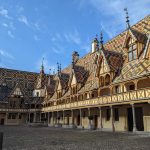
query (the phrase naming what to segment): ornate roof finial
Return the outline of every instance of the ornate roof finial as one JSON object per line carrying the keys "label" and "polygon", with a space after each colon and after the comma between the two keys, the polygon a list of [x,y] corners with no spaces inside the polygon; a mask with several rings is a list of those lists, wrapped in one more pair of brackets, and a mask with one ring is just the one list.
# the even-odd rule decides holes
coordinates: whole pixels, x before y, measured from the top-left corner
{"label": "ornate roof finial", "polygon": [[96,33],[96,39],[98,39],[98,35]]}
{"label": "ornate roof finial", "polygon": [[53,75],[55,75],[55,68],[53,71]]}
{"label": "ornate roof finial", "polygon": [[100,37],[100,49],[103,49],[103,34],[101,30]]}
{"label": "ornate roof finial", "polygon": [[72,57],[72,69],[74,69],[74,63],[75,65],[74,57],[74,53],[76,52],[73,52]]}
{"label": "ornate roof finial", "polygon": [[127,8],[124,8],[124,10],[126,13],[126,21],[127,27],[129,30],[130,26],[130,22],[129,20],[128,9]]}
{"label": "ornate roof finial", "polygon": [[43,56],[42,61],[41,69],[43,72],[44,68],[44,58]]}
{"label": "ornate roof finial", "polygon": [[51,69],[49,69],[49,73],[51,76]]}
{"label": "ornate roof finial", "polygon": [[59,75],[59,63],[57,61],[57,72]]}
{"label": "ornate roof finial", "polygon": [[59,68],[60,70],[59,70],[61,74],[61,62],[59,65],[60,65]]}

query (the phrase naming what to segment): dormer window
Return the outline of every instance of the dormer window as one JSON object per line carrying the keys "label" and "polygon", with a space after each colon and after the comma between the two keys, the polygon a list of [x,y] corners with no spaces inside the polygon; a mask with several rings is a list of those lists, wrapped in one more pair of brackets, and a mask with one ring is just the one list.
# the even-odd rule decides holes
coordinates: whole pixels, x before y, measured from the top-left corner
{"label": "dormer window", "polygon": [[58,99],[62,97],[62,93],[60,89],[58,92],[57,90],[57,97]]}
{"label": "dormer window", "polygon": [[71,89],[71,93],[72,95],[77,94],[77,87],[76,86],[72,86]]}
{"label": "dormer window", "polygon": [[39,92],[36,92],[36,96],[39,97]]}
{"label": "dormer window", "polygon": [[131,39],[129,40],[128,49],[128,61],[133,61],[131,60],[137,59],[137,45],[133,39]]}

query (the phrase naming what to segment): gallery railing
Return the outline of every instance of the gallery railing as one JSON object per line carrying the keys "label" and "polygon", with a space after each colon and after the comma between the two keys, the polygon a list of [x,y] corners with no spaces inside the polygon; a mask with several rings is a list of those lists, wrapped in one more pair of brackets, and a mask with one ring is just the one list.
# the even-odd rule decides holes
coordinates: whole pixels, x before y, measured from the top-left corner
{"label": "gallery railing", "polygon": [[141,101],[146,101],[150,100],[150,88],[145,88],[147,89],[142,89],[138,90],[130,91],[122,93],[114,94],[110,96],[103,96],[91,99],[88,99],[71,103],[67,103],[67,104],[51,106],[43,108],[42,107],[42,111],[48,112],[53,111],[57,111],[73,109],[91,106],[106,106],[112,104],[110,105],[117,104],[132,102],[137,101],[141,102],[139,101],[143,100]]}

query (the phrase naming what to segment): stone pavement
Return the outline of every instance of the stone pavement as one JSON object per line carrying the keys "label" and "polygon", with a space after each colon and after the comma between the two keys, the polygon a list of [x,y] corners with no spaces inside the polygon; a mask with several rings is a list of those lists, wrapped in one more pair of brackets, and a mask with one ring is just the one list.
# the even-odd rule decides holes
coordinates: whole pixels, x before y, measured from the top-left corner
{"label": "stone pavement", "polygon": [[150,150],[150,136],[149,134],[145,134],[141,135],[142,134],[124,133],[117,133],[96,131],[78,130],[67,129],[42,127],[36,127],[16,126],[0,126],[0,131],[4,132],[4,140],[3,149],[6,150],[137,150]]}

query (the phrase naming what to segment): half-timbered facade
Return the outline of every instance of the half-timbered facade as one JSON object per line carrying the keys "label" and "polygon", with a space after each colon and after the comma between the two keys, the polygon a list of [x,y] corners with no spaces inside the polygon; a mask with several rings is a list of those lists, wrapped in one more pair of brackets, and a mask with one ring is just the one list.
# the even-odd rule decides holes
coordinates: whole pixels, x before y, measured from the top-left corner
{"label": "half-timbered facade", "polygon": [[91,50],[88,54],[81,58],[79,56],[78,52],[73,52],[72,57],[72,63],[67,68],[61,69],[61,67],[58,63],[58,70],[56,74],[48,75],[44,73],[44,65],[41,66],[41,70],[39,74],[27,72],[17,71],[1,68],[0,71],[0,118],[1,124],[17,124],[41,121],[46,121],[49,126],[74,128],[95,129],[118,131],[150,131],[150,16],[147,16],[136,24],[131,27],[127,19],[127,29],[111,40],[104,44],[103,43],[103,35],[101,34],[100,39],[95,38],[92,43]]}

